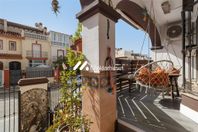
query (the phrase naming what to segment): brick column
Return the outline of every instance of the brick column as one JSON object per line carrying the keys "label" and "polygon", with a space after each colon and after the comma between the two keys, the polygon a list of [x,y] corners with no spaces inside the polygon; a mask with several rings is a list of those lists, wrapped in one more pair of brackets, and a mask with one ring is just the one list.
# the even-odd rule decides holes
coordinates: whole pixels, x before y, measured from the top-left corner
{"label": "brick column", "polygon": [[104,66],[106,58],[108,57],[107,52],[108,47],[111,48],[111,57],[115,64],[115,24],[120,17],[120,15],[112,8],[106,5],[104,2],[96,0],[88,6],[83,9],[77,16],[83,26],[82,39],[82,47],[83,53],[86,57],[90,65],[91,69],[87,72],[83,72],[84,79],[83,84],[86,89],[83,93],[82,104],[83,104],[82,108],[83,114],[89,117],[93,123],[91,126],[91,132],[115,132],[116,112],[116,95],[115,88],[111,94],[107,90],[110,86],[105,84],[105,81],[108,81],[108,77],[106,73],[98,69],[93,69],[92,67]]}

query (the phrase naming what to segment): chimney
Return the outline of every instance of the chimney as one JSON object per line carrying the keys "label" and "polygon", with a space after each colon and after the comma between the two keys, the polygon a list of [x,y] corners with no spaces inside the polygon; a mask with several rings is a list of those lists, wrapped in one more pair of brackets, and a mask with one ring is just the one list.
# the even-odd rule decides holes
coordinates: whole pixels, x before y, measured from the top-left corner
{"label": "chimney", "polygon": [[25,35],[24,34],[24,30],[21,31],[21,36],[24,37]]}
{"label": "chimney", "polygon": [[8,20],[4,19],[4,31],[7,32],[7,21]]}

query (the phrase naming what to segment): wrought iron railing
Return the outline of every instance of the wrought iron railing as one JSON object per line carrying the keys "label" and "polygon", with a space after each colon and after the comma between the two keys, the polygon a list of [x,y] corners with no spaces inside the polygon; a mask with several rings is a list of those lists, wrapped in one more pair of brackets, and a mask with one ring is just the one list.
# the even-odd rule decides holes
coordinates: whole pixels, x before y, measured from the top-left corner
{"label": "wrought iron railing", "polygon": [[0,105],[1,103],[0,112],[0,131],[3,132],[19,132],[20,120],[20,115],[19,117],[20,109],[20,93],[19,89],[15,86],[15,87],[6,88],[4,87],[0,87]]}
{"label": "wrought iron railing", "polygon": [[28,51],[30,50],[26,51],[26,57],[37,58],[48,58],[48,52],[44,51]]}
{"label": "wrought iron railing", "polygon": [[48,40],[48,35],[40,34],[28,32],[26,32],[24,33],[25,37],[27,37],[37,39],[44,40]]}
{"label": "wrought iron railing", "polygon": [[28,78],[43,77],[53,77],[53,69],[52,68],[48,68],[34,67],[28,67],[26,70],[26,77]]}

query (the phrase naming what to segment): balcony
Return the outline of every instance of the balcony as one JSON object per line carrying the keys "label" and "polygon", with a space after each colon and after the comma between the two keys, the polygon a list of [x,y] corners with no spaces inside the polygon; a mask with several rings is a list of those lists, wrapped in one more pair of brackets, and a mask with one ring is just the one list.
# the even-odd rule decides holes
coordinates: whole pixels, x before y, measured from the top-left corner
{"label": "balcony", "polygon": [[12,52],[4,51],[0,51],[0,59],[22,59],[22,54],[18,52]]}
{"label": "balcony", "polygon": [[35,39],[44,40],[48,40],[48,35],[40,34],[28,32],[24,32],[26,33],[24,34],[26,38],[27,37]]}
{"label": "balcony", "polygon": [[47,60],[48,58],[48,52],[44,51],[32,51],[28,50],[30,51],[26,51],[26,58],[31,59],[36,59],[43,60]]}
{"label": "balcony", "polygon": [[64,56],[52,56],[52,62],[54,62],[58,60],[63,60],[64,58]]}

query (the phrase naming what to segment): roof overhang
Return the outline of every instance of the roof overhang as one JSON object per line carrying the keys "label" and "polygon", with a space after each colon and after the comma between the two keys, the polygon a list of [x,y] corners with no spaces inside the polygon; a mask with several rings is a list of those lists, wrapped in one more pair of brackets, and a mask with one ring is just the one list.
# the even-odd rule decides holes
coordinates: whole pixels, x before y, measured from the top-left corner
{"label": "roof overhang", "polygon": [[[144,10],[141,6],[129,0],[121,0],[116,6],[116,8],[111,12],[115,12],[115,11],[120,14],[121,18],[122,19],[132,26],[137,29],[141,29],[145,31],[149,34],[152,44],[153,47],[162,47],[161,44],[161,42],[160,35],[156,26],[153,22],[153,20],[148,15],[148,18],[145,22],[144,19],[144,13],[143,15]],[[100,1],[101,0],[80,0],[82,8],[82,11],[76,16],[81,20],[83,19],[81,14],[86,14],[84,13],[89,11],[87,10],[92,10],[95,8],[97,8],[97,6]],[[115,16],[110,13],[108,14],[113,16]],[[102,7],[99,9],[103,9]],[[86,16],[88,16],[87,14]]]}

